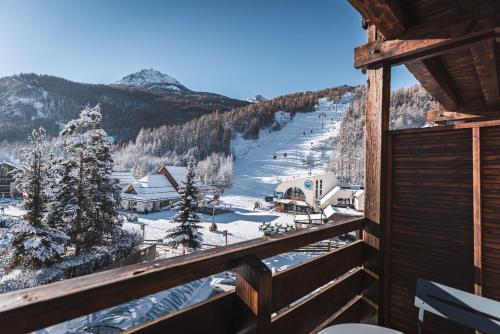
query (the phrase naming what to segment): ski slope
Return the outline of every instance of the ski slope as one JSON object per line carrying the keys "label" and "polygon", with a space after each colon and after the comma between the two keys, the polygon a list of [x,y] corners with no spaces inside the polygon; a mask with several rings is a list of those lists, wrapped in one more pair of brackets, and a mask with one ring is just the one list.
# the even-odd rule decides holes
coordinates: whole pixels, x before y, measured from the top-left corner
{"label": "ski slope", "polygon": [[[291,120],[288,113],[276,113],[276,121],[280,122],[282,129],[276,132],[262,130],[258,140],[246,140],[240,137],[232,141],[232,152],[236,159],[233,164],[233,186],[224,193],[223,200],[238,207],[253,207],[255,201],[263,201],[265,196],[271,195],[277,184],[287,179],[306,176],[311,172],[315,174],[324,172],[332,152],[332,137],[336,135],[339,128],[343,113],[355,97],[351,94],[346,94],[337,105],[325,98],[320,99],[315,111],[311,112],[298,113]],[[303,161],[310,161],[314,164],[310,170]]]}

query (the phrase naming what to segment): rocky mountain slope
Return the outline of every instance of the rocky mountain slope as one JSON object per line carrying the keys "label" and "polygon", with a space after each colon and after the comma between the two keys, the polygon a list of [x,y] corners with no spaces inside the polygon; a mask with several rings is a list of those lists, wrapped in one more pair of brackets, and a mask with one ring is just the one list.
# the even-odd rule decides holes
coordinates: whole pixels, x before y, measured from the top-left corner
{"label": "rocky mountain slope", "polygon": [[144,70],[125,77],[112,85],[101,85],[79,83],[48,75],[22,74],[0,78],[0,141],[9,141],[24,140],[31,129],[40,126],[45,127],[50,135],[54,135],[58,133],[62,124],[76,117],[86,104],[94,105],[100,103],[103,109],[104,125],[109,134],[120,140],[129,140],[135,137],[141,128],[150,128],[162,125],[179,124],[217,110],[222,111],[247,105],[250,103],[215,94],[191,91],[178,81],[167,75],[153,70]]}

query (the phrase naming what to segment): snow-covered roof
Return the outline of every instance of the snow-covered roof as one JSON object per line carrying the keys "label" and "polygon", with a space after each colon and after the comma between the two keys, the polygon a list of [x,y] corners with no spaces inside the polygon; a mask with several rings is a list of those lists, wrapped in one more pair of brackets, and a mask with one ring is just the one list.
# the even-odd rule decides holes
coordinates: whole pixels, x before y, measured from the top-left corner
{"label": "snow-covered roof", "polygon": [[8,165],[14,168],[15,169],[22,169],[24,168],[20,165],[11,161],[0,161],[0,165],[4,164],[7,165]]}
{"label": "snow-covered roof", "polygon": [[156,175],[147,175],[137,181],[143,185],[141,186],[147,188],[158,187],[164,187],[173,188],[169,181],[168,180],[164,175],[158,174],[154,174]]}
{"label": "snow-covered roof", "polygon": [[335,214],[343,215],[358,216],[362,215],[363,214],[351,208],[345,207],[338,207],[331,205],[329,205],[323,210],[324,216],[328,219],[334,215]]}
{"label": "snow-covered roof", "polygon": [[137,182],[137,181],[133,175],[128,171],[113,171],[112,173],[112,177],[118,180],[120,184],[122,186],[131,184]]}
{"label": "snow-covered roof", "polygon": [[[141,201],[145,201],[160,200],[178,198],[178,192],[171,187],[143,187],[141,183],[136,183],[131,185],[131,186],[135,193],[127,191],[122,194],[122,198],[132,200],[130,199]],[[130,188],[127,190],[131,190]]]}
{"label": "snow-covered roof", "polygon": [[187,173],[187,167],[179,166],[164,166],[168,171],[170,174],[179,185],[182,185],[182,183]]}
{"label": "snow-covered roof", "polygon": [[148,175],[131,184],[129,189],[122,194],[122,198],[127,199],[132,199],[142,201],[160,200],[167,199],[178,198],[178,193],[173,187],[168,180],[164,175],[158,174],[160,175]]}

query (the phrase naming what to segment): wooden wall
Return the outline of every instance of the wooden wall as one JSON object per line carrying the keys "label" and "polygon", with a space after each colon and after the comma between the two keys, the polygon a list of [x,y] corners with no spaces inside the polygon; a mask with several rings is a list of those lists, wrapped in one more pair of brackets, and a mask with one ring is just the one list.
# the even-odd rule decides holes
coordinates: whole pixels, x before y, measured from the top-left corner
{"label": "wooden wall", "polygon": [[483,282],[482,294],[493,299],[500,300],[500,126],[480,128],[481,158],[481,225],[482,245],[481,249],[482,257],[482,278]]}
{"label": "wooden wall", "polygon": [[[388,143],[388,199],[386,216],[385,255],[385,291],[384,308],[387,315],[386,322],[389,326],[407,333],[415,333],[417,326],[417,310],[414,305],[416,279],[420,277],[474,293],[478,293],[499,300],[500,296],[500,126],[491,126],[490,122],[478,124],[441,128],[390,132]],[[472,333],[467,329],[459,327],[445,320],[426,313],[424,324],[424,333]]]}

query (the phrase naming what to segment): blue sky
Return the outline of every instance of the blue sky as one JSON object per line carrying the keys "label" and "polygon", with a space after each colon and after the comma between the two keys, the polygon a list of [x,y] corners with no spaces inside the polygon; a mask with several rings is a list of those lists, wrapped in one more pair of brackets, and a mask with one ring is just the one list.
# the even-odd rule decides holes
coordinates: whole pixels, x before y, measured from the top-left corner
{"label": "blue sky", "polygon": [[[270,97],[298,91],[313,90],[344,84],[363,84],[366,78],[353,67],[353,48],[366,42],[366,33],[361,27],[359,14],[344,0],[254,0],[250,1],[194,0],[171,1],[135,0],[1,0],[0,8],[0,77],[22,72],[50,74],[81,82],[96,83],[111,83],[126,75],[144,68],[154,68],[174,77],[193,90],[214,92],[238,98],[260,94]],[[406,70],[397,68],[393,75],[393,88],[414,84],[415,80]]]}

